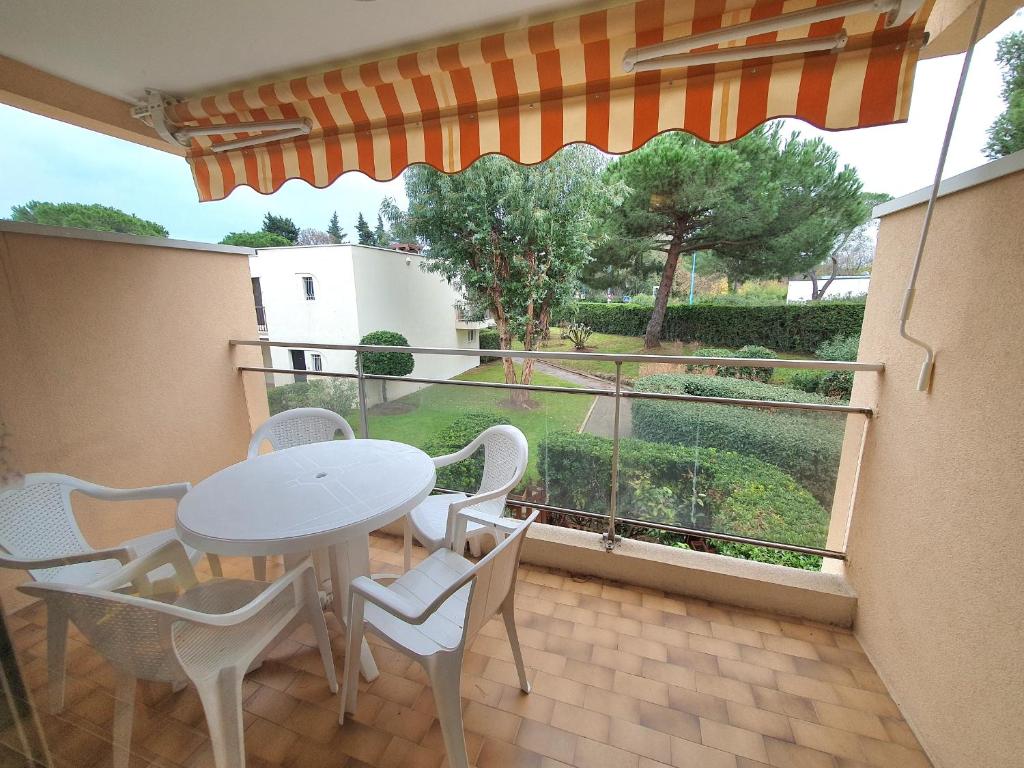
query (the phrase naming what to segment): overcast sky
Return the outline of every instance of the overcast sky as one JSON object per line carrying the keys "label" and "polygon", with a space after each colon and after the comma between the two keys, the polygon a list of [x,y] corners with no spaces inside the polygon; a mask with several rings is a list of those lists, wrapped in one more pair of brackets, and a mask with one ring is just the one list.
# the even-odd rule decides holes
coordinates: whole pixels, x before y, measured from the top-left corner
{"label": "overcast sky", "polygon": [[[335,209],[351,238],[359,211],[372,223],[382,200],[389,195],[405,202],[401,180],[379,184],[358,173],[347,173],[327,189],[319,190],[295,179],[269,197],[247,188],[236,189],[225,201],[199,204],[187,165],[181,158],[0,105],[0,217],[8,215],[11,206],[31,200],[93,202],[113,206],[161,223],[175,238],[216,242],[230,231],[258,230],[267,210],[293,218],[298,226],[325,229]],[[909,122],[905,124],[834,133],[821,132],[797,120],[785,121],[804,135],[821,135],[840,152],[841,161],[857,167],[866,189],[898,196],[931,183],[963,56],[953,56],[919,63]],[[1024,30],[1024,17],[1019,13],[987,37],[976,50],[944,176],[954,175],[986,162],[981,151],[988,126],[1002,110],[1000,73],[995,61],[996,41],[1011,31]]]}

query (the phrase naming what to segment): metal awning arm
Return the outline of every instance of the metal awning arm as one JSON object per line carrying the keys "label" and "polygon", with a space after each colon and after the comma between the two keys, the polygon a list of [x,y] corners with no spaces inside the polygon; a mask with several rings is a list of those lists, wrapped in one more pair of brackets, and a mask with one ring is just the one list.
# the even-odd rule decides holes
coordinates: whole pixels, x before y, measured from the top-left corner
{"label": "metal awning arm", "polygon": [[198,136],[219,136],[229,134],[250,133],[255,135],[234,140],[214,143],[210,148],[214,153],[263,144],[309,134],[312,128],[311,122],[304,118],[237,123],[219,125],[183,127],[176,124],[168,118],[166,108],[180,101],[158,91],[147,89],[147,99],[131,109],[132,116],[151,125],[158,134],[169,143],[188,148],[191,144],[191,138]]}

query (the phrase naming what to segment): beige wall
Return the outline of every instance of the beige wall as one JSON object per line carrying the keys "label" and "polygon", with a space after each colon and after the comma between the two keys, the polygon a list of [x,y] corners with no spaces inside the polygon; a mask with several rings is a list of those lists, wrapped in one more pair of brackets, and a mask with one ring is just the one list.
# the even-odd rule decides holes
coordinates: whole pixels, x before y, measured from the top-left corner
{"label": "beige wall", "polygon": [[[1018,205],[1024,197],[1024,172],[1018,172],[939,199],[908,330],[933,344],[937,354],[932,391],[928,395],[915,390],[922,354],[898,337],[896,321],[924,213],[922,204],[883,217],[859,358],[886,362],[884,376],[858,374],[854,402],[877,402],[878,416],[870,426],[850,532],[848,574],[859,598],[855,632],[938,768],[1020,766],[1024,749],[1024,400],[1020,388],[1024,377],[1024,274],[1021,270],[1024,224]],[[848,483],[856,450],[849,439],[842,472]]]}
{"label": "beige wall", "polygon": [[[0,224],[0,420],[6,422],[11,458],[20,472],[57,471],[114,486],[135,486],[187,480],[195,482],[244,457],[250,432],[250,416],[235,361],[260,365],[258,348],[229,349],[228,338],[256,338],[255,318],[246,254],[210,250],[156,247],[137,237],[136,244],[12,232],[13,226]],[[173,507],[169,502],[102,505],[83,500],[78,515],[87,539],[99,547],[173,524]],[[21,574],[2,573],[4,587],[24,580]],[[255,420],[266,418],[266,398],[256,404]],[[5,588],[1,594],[10,607],[13,594]]]}

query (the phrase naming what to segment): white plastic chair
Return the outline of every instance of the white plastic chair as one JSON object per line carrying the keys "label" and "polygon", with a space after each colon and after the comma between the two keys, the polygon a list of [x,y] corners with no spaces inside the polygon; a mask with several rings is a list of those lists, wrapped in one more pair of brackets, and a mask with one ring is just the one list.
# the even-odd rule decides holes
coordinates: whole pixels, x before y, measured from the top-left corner
{"label": "white plastic chair", "polygon": [[[333,440],[337,432],[342,432],[342,439],[355,439],[354,431],[346,420],[335,412],[321,408],[298,408],[282,412],[269,418],[255,431],[248,446],[247,459],[252,459],[260,455],[260,450],[264,441],[269,442],[273,451],[296,446]],[[266,581],[266,556],[254,556],[252,560],[255,579],[262,581]]]}
{"label": "white plastic chair", "polygon": [[[447,754],[451,768],[468,768],[460,698],[460,677],[464,650],[490,618],[498,612],[502,614],[523,692],[530,691],[515,625],[514,606],[516,575],[523,538],[538,514],[535,510],[525,522],[508,518],[492,520],[465,508],[457,513],[452,548],[440,548],[387,587],[367,577],[358,577],[351,583],[347,645],[340,720],[343,724],[345,712],[354,713],[357,707],[359,656],[364,631],[373,632],[399,651],[421,663],[430,679]],[[462,556],[468,523],[500,527],[504,539],[476,565]]]}
{"label": "white plastic chair", "polygon": [[429,496],[407,515],[404,533],[404,566],[407,571],[411,564],[412,537],[420,541],[430,553],[451,545],[456,512],[466,509],[471,509],[481,514],[486,522],[468,524],[467,535],[472,555],[480,555],[480,539],[486,534],[491,534],[497,543],[503,535],[502,528],[490,522],[504,515],[507,496],[523,478],[528,462],[528,444],[525,435],[514,426],[498,425],[485,430],[467,446],[456,453],[434,458],[435,467],[440,468],[471,458],[482,446],[484,450],[484,466],[481,484],[476,494],[454,493]]}
{"label": "white plastic chair", "polygon": [[[242,702],[243,674],[297,617],[304,617],[314,628],[329,687],[335,693],[338,687],[326,623],[320,605],[312,564],[308,559],[273,583],[218,578],[199,585],[183,544],[174,540],[88,587],[51,583],[24,584],[19,590],[47,601],[50,616],[61,614],[74,623],[117,672],[113,746],[114,768],[128,768],[137,681],[141,679],[181,686],[190,681],[197,687],[207,721],[216,768],[245,768]],[[111,591],[118,584],[136,579],[171,564],[181,595],[171,604]]]}
{"label": "white plastic chair", "polygon": [[[70,497],[75,492],[107,501],[166,499],[180,500],[191,487],[188,482],[132,489],[116,489],[93,484],[67,475],[51,473],[27,474],[21,487],[0,492],[0,567],[27,571],[34,581],[85,585],[111,574],[133,559],[147,554],[176,537],[174,530],[163,530],[124,542],[116,547],[95,549],[87,543],[77,523]],[[47,622],[47,646],[49,681],[49,701],[51,712],[58,713],[63,709],[67,626],[63,617],[50,615]],[[127,579],[115,588],[133,588],[142,594],[166,591],[174,588],[174,570],[168,566],[138,579],[131,586]],[[221,572],[219,559],[211,555],[208,559],[215,575]],[[188,548],[189,561],[196,563],[202,553]]]}

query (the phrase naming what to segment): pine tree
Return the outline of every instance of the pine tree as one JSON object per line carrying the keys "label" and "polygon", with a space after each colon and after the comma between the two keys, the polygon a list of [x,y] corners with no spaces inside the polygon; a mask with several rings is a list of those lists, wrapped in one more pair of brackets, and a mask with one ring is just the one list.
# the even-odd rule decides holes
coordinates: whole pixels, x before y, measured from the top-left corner
{"label": "pine tree", "polygon": [[385,227],[383,221],[381,214],[378,214],[376,226],[373,233],[374,244],[380,247],[389,247],[391,239],[390,234]]}
{"label": "pine tree", "polygon": [[336,210],[332,215],[327,231],[333,244],[338,244],[346,242],[348,236],[340,226],[339,218]]}
{"label": "pine tree", "polygon": [[373,231],[371,230],[362,213],[360,213],[357,220],[356,231],[358,243],[362,245],[376,245]]}
{"label": "pine tree", "polygon": [[299,232],[298,228],[292,219],[287,217],[275,215],[268,212],[265,216],[262,231],[277,234],[294,244],[298,238]]}

